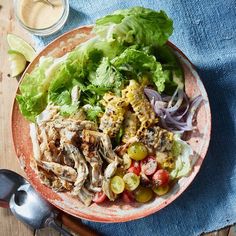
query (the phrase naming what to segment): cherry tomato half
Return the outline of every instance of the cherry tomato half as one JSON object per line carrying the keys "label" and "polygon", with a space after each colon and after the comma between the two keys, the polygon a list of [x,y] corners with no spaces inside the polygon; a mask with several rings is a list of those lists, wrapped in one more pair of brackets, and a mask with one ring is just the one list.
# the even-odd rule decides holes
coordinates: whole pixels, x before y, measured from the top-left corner
{"label": "cherry tomato half", "polygon": [[161,186],[153,188],[153,190],[158,196],[162,196],[166,194],[169,190],[170,186],[169,188],[169,185],[163,185],[165,186]]}
{"label": "cherry tomato half", "polygon": [[158,169],[152,177],[153,182],[154,186],[163,186],[168,184],[169,183],[170,175],[169,177],[169,172],[167,170],[161,169],[159,171]]}
{"label": "cherry tomato half", "polygon": [[152,183],[150,179],[143,173],[141,171],[140,178],[140,185],[144,187],[152,187]]}
{"label": "cherry tomato half", "polygon": [[157,168],[157,162],[155,157],[153,156],[149,156],[147,157],[141,161],[141,168],[142,172],[146,175],[150,175],[154,174]]}
{"label": "cherry tomato half", "polygon": [[147,202],[151,200],[153,196],[153,190],[152,192],[151,188],[147,188],[140,186],[135,190],[134,195],[135,193],[135,200],[141,203],[143,203]]}
{"label": "cherry tomato half", "polygon": [[122,200],[126,203],[130,203],[134,201],[134,196],[133,192],[132,192],[125,190],[122,194]]}
{"label": "cherry tomato half", "polygon": [[112,191],[116,194],[119,194],[123,192],[125,187],[125,183],[122,177],[118,176],[114,176],[114,178],[113,176],[110,183],[110,187]]}
{"label": "cherry tomato half", "polygon": [[141,171],[140,163],[137,161],[132,161],[131,165],[128,170],[129,173],[134,173],[139,176],[139,175]]}
{"label": "cherry tomato half", "polygon": [[127,173],[123,178],[123,179],[125,183],[125,189],[131,191],[135,190],[139,185],[140,183],[140,177],[133,173]]}
{"label": "cherry tomato half", "polygon": [[105,194],[105,192],[104,194],[101,190],[101,192],[97,192],[94,197],[93,200],[93,202],[97,203],[101,203],[107,198]]}
{"label": "cherry tomato half", "polygon": [[128,153],[129,157],[133,159],[134,160],[138,161],[143,159],[148,155],[148,151],[146,147],[143,143],[139,142],[136,142],[132,144],[131,145],[128,149]]}

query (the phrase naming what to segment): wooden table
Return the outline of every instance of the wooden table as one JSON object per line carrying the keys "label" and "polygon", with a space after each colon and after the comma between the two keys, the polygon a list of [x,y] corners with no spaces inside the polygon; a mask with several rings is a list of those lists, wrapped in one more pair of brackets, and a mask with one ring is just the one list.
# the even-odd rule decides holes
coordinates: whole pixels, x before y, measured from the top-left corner
{"label": "wooden table", "polygon": [[[7,33],[13,33],[18,35],[30,42],[34,45],[30,36],[30,34],[20,27],[17,23],[14,14],[13,6],[12,5],[12,1],[0,0],[0,71],[0,142],[0,168],[5,168],[10,169],[24,176],[24,172],[21,170],[15,155],[11,139],[10,122],[10,118],[11,108],[13,101],[18,82],[15,78],[11,78],[10,74],[10,70],[8,60],[7,52],[8,48],[6,38]],[[55,236],[59,234],[53,230],[47,229],[42,230],[34,231],[20,222],[14,218],[8,209],[0,208],[0,235],[5,236],[25,236],[40,235]],[[206,235],[210,236],[227,236],[236,236],[235,231],[233,227],[228,227],[228,228]]]}

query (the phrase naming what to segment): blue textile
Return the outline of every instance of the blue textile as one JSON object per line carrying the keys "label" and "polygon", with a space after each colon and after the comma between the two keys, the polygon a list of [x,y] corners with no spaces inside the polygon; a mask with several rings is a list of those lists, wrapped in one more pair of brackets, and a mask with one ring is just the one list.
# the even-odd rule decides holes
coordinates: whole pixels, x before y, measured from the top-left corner
{"label": "blue textile", "polygon": [[81,25],[94,23],[95,19],[118,9],[140,5],[158,10],[163,9],[173,19],[175,30],[170,40],[185,53],[196,66],[208,93],[212,112],[212,134],[210,146],[207,156],[198,175],[189,188],[174,202],[157,213],[142,219],[125,223],[105,224],[82,221],[97,230],[103,235],[122,236],[131,235],[142,236],[146,235],[175,236],[191,236],[218,229],[236,222],[236,4],[235,0],[149,0],[131,0],[127,1],[117,0],[73,0],[71,4],[70,15],[64,29],[55,35],[45,38],[37,38],[39,47],[46,44],[63,32]]}

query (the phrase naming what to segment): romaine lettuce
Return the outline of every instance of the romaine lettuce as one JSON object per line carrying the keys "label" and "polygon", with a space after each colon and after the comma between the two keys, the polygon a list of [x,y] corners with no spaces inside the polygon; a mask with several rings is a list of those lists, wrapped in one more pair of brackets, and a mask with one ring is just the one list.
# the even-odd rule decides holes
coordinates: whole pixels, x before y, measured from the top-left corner
{"label": "romaine lettuce", "polygon": [[148,55],[146,52],[137,50],[131,47],[127,49],[121,54],[112,60],[111,62],[120,72],[125,74],[128,78],[138,79],[138,75],[140,78],[142,74],[150,74],[150,79],[156,86],[158,91],[161,92],[164,90],[165,86],[166,77],[164,73],[163,72],[161,64],[157,62],[155,57],[151,55]]}
{"label": "romaine lettuce", "polygon": [[146,46],[150,46],[151,45],[155,46],[164,44],[172,33],[173,31],[173,24],[172,20],[168,17],[164,11],[159,12],[149,9],[141,7],[134,7],[134,8],[116,11],[112,14],[104,17],[97,20],[93,32],[98,35],[104,40],[108,42],[118,41],[119,43],[132,45],[139,44]]}
{"label": "romaine lettuce", "polygon": [[156,85],[159,92],[163,91],[168,81],[173,84],[169,70],[165,71],[160,63],[150,53],[154,48],[164,44],[172,32],[173,28],[172,22],[163,11],[158,12],[140,7],[133,7],[135,8],[117,11],[111,15],[98,19],[94,28],[95,37],[81,44],[75,49],[64,57],[56,59],[49,58],[43,59],[30,75],[29,73],[24,77],[20,86],[20,94],[16,95],[22,114],[31,121],[34,121],[36,116],[44,110],[48,103],[61,106],[61,113],[67,115],[77,108],[72,104],[71,95],[72,88],[76,85],[80,87],[81,94],[80,103],[76,106],[83,106],[86,102],[95,106],[106,91],[111,90],[119,94],[128,79],[135,77],[140,79],[140,75],[146,74],[150,75],[151,81]]}
{"label": "romaine lettuce", "polygon": [[184,141],[180,139],[176,134],[175,137],[175,141],[177,144],[181,149],[181,151],[177,154],[179,154],[176,159],[175,163],[175,167],[170,173],[170,174],[173,179],[176,178],[180,178],[188,175],[190,172],[192,168],[191,164],[191,155],[193,155],[193,151],[190,145],[189,145]]}
{"label": "romaine lettuce", "polygon": [[37,115],[43,111],[47,104],[47,91],[51,80],[53,75],[51,72],[49,76],[47,76],[45,72],[47,71],[47,70],[54,62],[53,58],[50,57],[46,58],[42,57],[40,61],[39,66],[30,74],[26,74],[21,83],[19,89],[21,94],[16,96],[16,100],[18,101],[20,110],[21,112],[24,116],[25,117],[31,121],[35,121],[35,116]]}

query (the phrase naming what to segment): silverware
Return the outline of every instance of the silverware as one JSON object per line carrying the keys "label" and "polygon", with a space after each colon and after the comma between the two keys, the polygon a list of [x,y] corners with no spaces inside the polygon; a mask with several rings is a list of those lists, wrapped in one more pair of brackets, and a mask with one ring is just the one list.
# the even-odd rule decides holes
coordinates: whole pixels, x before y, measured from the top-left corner
{"label": "silverware", "polygon": [[0,206],[5,207],[9,207],[9,203],[10,199],[11,198],[13,193],[16,192],[19,187],[27,182],[23,177],[14,172],[10,170],[2,169],[0,169]]}
{"label": "silverware", "polygon": [[1,169],[0,172],[0,206],[5,207],[10,207],[11,211],[16,217],[18,219],[24,223],[30,225],[33,229],[38,229],[46,227],[51,227],[55,229],[65,236],[72,236],[69,232],[61,227],[55,220],[58,214],[54,207],[41,197],[25,179],[21,176],[14,172],[9,170]]}
{"label": "silverware", "polygon": [[12,212],[18,219],[36,229],[47,227],[51,227],[62,233],[62,235],[68,236],[72,234],[60,227],[55,220],[56,219],[60,221],[64,225],[68,228],[72,230],[82,236],[99,236],[99,234],[81,222],[80,219],[74,217],[55,209],[52,205],[42,198],[40,194],[37,193],[27,180],[18,174],[12,171],[4,169],[0,169],[0,207],[10,207]]}
{"label": "silverware", "polygon": [[28,182],[18,188],[16,192],[12,196],[9,203],[10,208],[12,212],[16,217],[16,218],[25,223],[35,229],[39,229],[47,227],[52,227],[63,235],[66,236],[73,236],[69,232],[61,227],[55,220],[58,214],[49,203],[42,198],[34,189]]}

